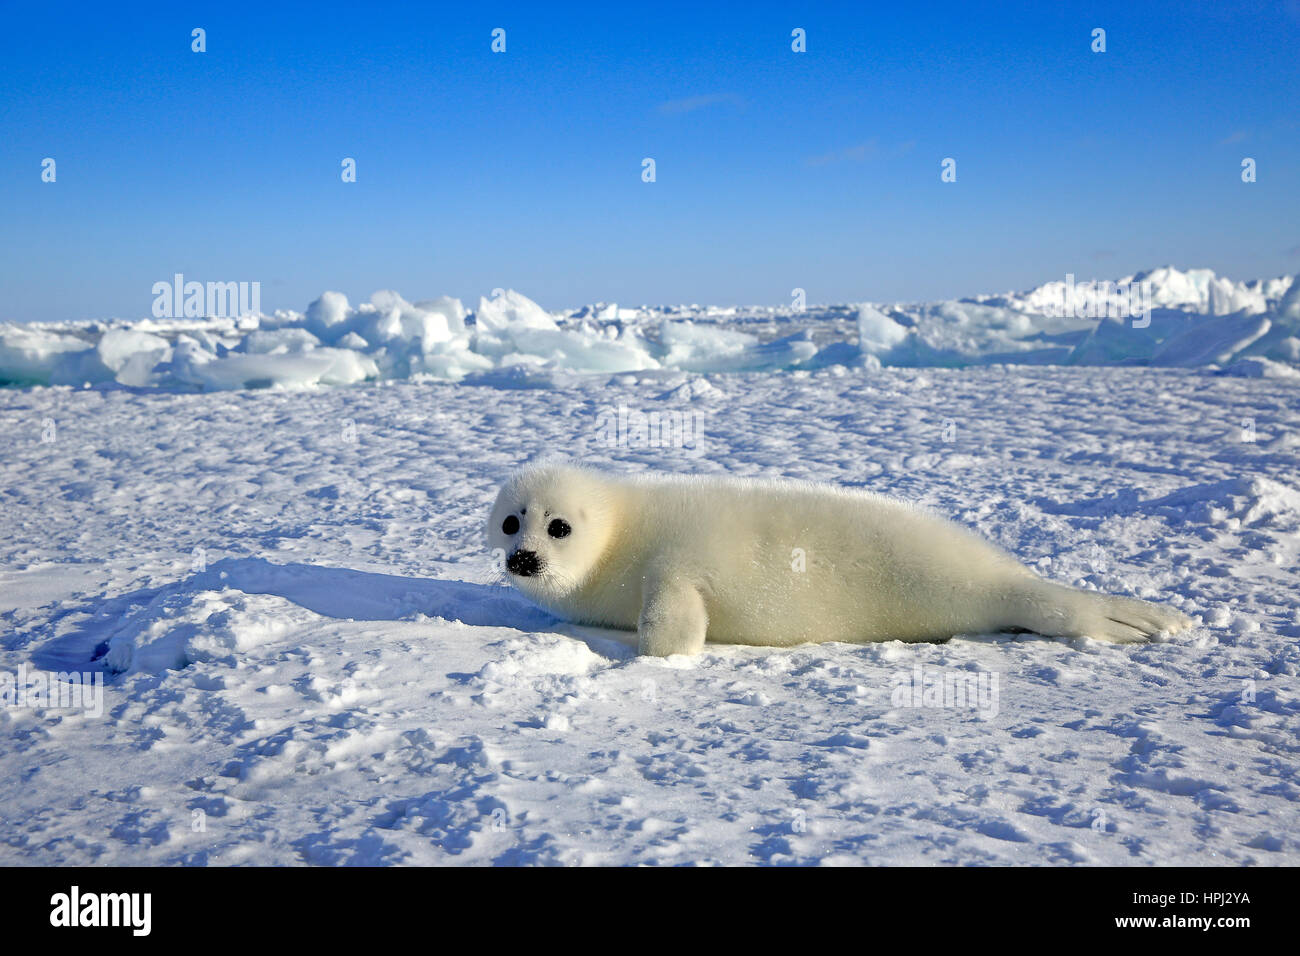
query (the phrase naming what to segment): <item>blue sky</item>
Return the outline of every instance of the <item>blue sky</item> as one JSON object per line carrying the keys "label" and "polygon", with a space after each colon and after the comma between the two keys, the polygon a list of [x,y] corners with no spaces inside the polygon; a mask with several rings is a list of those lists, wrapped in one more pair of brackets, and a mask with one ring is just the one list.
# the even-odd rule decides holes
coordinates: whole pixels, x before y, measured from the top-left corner
{"label": "blue sky", "polygon": [[[728,11],[657,2],[649,4],[536,5],[222,4],[51,5],[6,3],[0,11],[0,321],[147,316],[157,280],[261,281],[263,308],[303,308],[325,288],[357,301],[388,287],[413,300],[450,293],[472,303],[496,287],[513,287],[552,309],[592,302],[782,303],[800,286],[810,301],[917,300],[1029,287],[1067,274],[1106,277],[1167,263],[1251,279],[1300,269],[1300,4],[734,4]],[[942,158],[957,159],[957,183],[940,182]],[[1258,161],[1258,182],[1240,182],[1244,156]],[[340,181],[342,158],[357,159],[357,183]],[[207,30],[207,53],[191,52],[191,28]],[[1107,29],[1107,52],[1090,51],[1092,28]],[[42,158],[57,160],[57,182],[40,182]],[[808,52],[790,51],[793,28],[806,29]],[[657,182],[641,182],[642,158],[655,158]],[[506,29],[506,53],[489,50],[494,27]]]}

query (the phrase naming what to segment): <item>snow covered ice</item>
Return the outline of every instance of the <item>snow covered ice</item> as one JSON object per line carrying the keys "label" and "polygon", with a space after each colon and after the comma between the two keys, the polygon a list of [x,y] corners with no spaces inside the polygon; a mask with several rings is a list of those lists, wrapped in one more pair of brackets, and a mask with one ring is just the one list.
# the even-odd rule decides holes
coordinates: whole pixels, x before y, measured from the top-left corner
{"label": "snow covered ice", "polygon": [[[1053,289],[918,305],[860,303],[809,309],[634,308],[605,304],[554,314],[512,291],[466,306],[451,298],[412,303],[388,291],[357,307],[329,292],[299,315],[4,327],[0,339],[0,485],[0,675],[94,672],[105,679],[102,715],[56,706],[0,706],[0,864],[863,863],[1292,864],[1300,863],[1300,579],[1300,296],[1290,278],[1239,284],[1202,271],[1156,270],[1150,327],[1050,315]],[[812,645],[786,651],[710,645],[699,658],[637,659],[627,634],[564,625],[502,584],[480,529],[501,478],[523,460],[556,449],[603,467],[789,476],[861,486],[928,505],[985,534],[1055,581],[1172,603],[1202,622],[1185,635],[1140,647],[972,633],[941,644]],[[616,408],[698,413],[704,432],[690,449],[605,440],[600,416]],[[969,679],[984,696],[963,702],[942,691]]]}
{"label": "snow covered ice", "polygon": [[1136,364],[1190,367],[1252,362],[1257,376],[1287,374],[1300,364],[1300,289],[1291,277],[1237,283],[1202,269],[1183,272],[1166,266],[1107,285],[1150,288],[1150,314],[1133,323],[1115,316],[1117,295],[1093,284],[1051,282],[1027,292],[920,304],[863,303],[808,308],[719,309],[695,306],[630,308],[601,304],[553,314],[514,290],[497,290],[469,312],[460,300],[445,296],[412,304],[394,291],[381,291],[354,308],[340,292],[325,292],[302,313],[287,310],[227,318],[0,325],[0,384],[86,385],[104,383],[187,391],[344,385],[376,380],[424,378],[483,383],[552,384],[565,373],[626,372],[657,370],[707,372],[812,369],[835,365],[963,366],[1001,363],[1087,365]]}

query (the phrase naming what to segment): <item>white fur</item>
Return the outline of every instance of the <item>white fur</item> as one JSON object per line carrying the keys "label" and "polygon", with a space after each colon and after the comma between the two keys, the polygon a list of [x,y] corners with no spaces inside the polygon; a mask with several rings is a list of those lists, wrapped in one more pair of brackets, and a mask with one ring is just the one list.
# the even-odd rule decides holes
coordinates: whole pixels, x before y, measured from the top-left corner
{"label": "white fur", "polygon": [[[1143,641],[1158,632],[1181,630],[1191,622],[1181,612],[1134,599],[1078,590],[1048,582],[970,531],[911,505],[866,492],[804,482],[658,475],[620,476],[563,464],[522,468],[501,489],[486,526],[489,544],[506,552],[535,551],[544,566],[534,577],[507,573],[511,583],[540,604],[577,623],[637,630],[642,654],[698,653],[706,641],[774,646],[814,642],[926,641],[965,633],[1020,629],[1051,636],[1088,637],[1115,642]],[[558,540],[547,535],[547,525],[558,516],[569,523],[573,532]],[[506,536],[501,526],[511,513],[520,518],[519,532]]]}

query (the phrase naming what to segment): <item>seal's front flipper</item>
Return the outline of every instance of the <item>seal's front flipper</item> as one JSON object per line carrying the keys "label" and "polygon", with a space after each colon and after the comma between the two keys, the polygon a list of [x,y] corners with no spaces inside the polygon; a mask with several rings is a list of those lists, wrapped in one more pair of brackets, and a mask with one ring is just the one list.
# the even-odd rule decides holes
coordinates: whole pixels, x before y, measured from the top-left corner
{"label": "seal's front flipper", "polygon": [[702,598],[697,590],[688,584],[668,579],[648,579],[644,586],[642,607],[638,622],[638,654],[652,656],[666,656],[674,654],[697,655],[704,647],[707,628],[707,615]]}

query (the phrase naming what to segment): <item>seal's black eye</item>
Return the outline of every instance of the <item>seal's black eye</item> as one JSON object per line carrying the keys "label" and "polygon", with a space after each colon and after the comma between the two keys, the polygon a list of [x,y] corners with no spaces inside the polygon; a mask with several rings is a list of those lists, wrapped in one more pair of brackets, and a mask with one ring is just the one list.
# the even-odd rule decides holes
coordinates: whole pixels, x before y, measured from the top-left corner
{"label": "seal's black eye", "polygon": [[518,518],[512,514],[505,518],[502,525],[502,530],[505,535],[513,535],[518,532],[520,525]]}
{"label": "seal's black eye", "polygon": [[563,538],[569,535],[572,529],[568,522],[562,519],[556,518],[549,523],[547,530],[548,534],[554,538]]}

